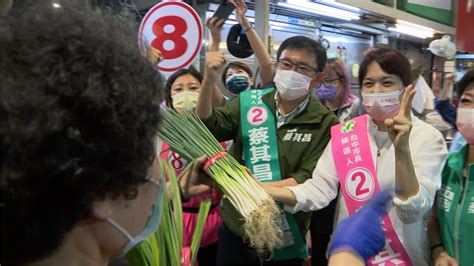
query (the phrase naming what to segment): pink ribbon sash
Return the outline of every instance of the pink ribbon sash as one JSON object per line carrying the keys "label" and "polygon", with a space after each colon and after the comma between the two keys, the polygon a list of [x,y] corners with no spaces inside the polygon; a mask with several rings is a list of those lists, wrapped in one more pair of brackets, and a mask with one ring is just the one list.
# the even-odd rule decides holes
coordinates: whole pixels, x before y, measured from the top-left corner
{"label": "pink ribbon sash", "polygon": [[[380,190],[373,159],[371,149],[368,133],[368,115],[362,115],[346,122],[331,127],[332,151],[337,172],[340,179],[341,190],[350,216],[370,200],[370,198]],[[384,249],[378,254],[368,261],[368,265],[374,265],[387,266],[391,265],[404,266],[411,266],[412,264],[408,254],[395,231],[389,215],[386,215],[383,220],[383,229],[385,233],[386,241]]]}

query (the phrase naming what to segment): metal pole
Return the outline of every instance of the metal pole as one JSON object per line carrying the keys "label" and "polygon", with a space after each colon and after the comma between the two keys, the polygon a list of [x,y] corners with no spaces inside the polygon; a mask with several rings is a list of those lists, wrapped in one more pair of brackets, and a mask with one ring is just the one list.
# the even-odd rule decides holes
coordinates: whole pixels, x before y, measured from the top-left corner
{"label": "metal pole", "polygon": [[[263,42],[268,51],[269,49],[269,11],[270,13],[269,4],[269,0],[257,0],[259,1],[255,1],[255,29],[258,35]],[[256,66],[258,66],[258,61],[257,63],[256,58],[254,58],[254,67],[253,72],[257,71],[256,70]]]}

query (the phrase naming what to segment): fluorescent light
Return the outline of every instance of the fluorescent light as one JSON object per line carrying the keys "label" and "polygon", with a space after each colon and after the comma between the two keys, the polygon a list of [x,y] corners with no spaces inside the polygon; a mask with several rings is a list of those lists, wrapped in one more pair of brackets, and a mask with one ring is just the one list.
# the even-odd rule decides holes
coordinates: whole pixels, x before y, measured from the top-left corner
{"label": "fluorescent light", "polygon": [[57,3],[52,3],[53,7],[56,8],[61,8],[61,5]]}
{"label": "fluorescent light", "polygon": [[413,23],[398,19],[397,20],[397,24],[409,27],[413,27],[421,30],[429,32],[433,32],[434,30],[431,28],[423,26]]}
{"label": "fluorescent light", "polygon": [[277,5],[290,8],[302,11],[314,13],[319,15],[332,17],[336,18],[350,21],[351,20],[359,20],[359,14],[353,12],[342,10],[337,8],[316,3],[312,2],[297,0],[287,0],[287,2],[279,2]]}
{"label": "fluorescent light", "polygon": [[397,19],[397,23],[395,29],[394,27],[388,28],[391,32],[392,31],[412,36],[424,39],[424,38],[433,37],[434,31],[433,29],[409,22]]}
{"label": "fluorescent light", "polygon": [[352,10],[356,11],[360,11],[360,8],[355,7],[345,4],[337,2],[334,0],[323,0],[323,2],[328,3],[332,5],[338,6],[343,8]]}
{"label": "fluorescent light", "polygon": [[391,31],[400,33],[424,39],[425,38],[432,37],[433,35],[433,33],[428,32],[417,29],[399,25],[395,26],[397,27],[393,27],[387,28]]}

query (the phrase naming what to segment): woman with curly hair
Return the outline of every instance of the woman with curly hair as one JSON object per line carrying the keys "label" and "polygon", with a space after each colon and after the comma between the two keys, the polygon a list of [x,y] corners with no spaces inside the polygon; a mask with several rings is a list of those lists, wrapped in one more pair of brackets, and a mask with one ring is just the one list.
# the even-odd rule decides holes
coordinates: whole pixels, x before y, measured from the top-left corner
{"label": "woman with curly hair", "polygon": [[65,0],[58,9],[47,2],[42,4],[35,3],[17,13],[14,9],[2,22],[7,34],[0,34],[0,140],[0,207],[2,214],[2,250],[0,265],[107,265],[111,256],[125,253],[156,230],[160,217],[160,201],[164,186],[155,152],[157,131],[159,123],[160,93],[161,80],[151,64],[140,54],[131,25],[121,19],[101,15]]}

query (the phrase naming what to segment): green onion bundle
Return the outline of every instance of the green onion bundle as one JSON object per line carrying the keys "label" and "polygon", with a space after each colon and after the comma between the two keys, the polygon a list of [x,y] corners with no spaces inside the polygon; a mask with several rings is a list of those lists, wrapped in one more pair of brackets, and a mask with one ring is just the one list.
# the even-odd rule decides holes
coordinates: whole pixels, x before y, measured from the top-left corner
{"label": "green onion bundle", "polygon": [[[162,201],[162,213],[159,228],[153,235],[126,254],[126,258],[131,266],[146,266],[169,265],[182,265],[183,235],[183,220],[181,200],[179,193],[179,189],[175,173],[169,163],[159,159],[162,176],[169,176],[170,186],[165,188]],[[211,200],[208,198],[200,204],[197,222],[191,246],[191,265],[194,265],[199,248],[204,227],[211,205]]]}
{"label": "green onion bundle", "polygon": [[171,149],[190,161],[204,155],[210,158],[206,164],[205,170],[230,202],[244,218],[244,225],[245,239],[249,241],[250,246],[254,248],[259,255],[263,255],[273,251],[277,247],[281,246],[282,233],[275,223],[281,213],[274,201],[238,161],[231,156],[226,154],[223,148],[197,116],[192,112],[178,113],[170,108],[163,112],[163,121],[159,133],[161,138],[169,144]]}

